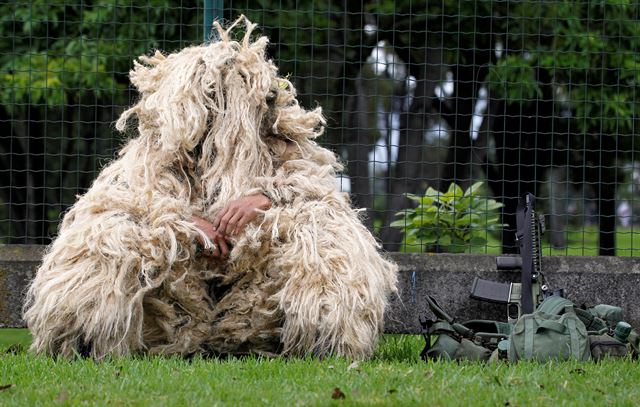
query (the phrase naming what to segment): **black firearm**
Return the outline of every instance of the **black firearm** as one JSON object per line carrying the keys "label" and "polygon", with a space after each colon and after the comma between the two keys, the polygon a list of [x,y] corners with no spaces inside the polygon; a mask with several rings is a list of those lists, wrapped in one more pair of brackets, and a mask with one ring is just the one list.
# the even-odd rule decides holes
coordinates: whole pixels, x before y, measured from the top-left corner
{"label": "black firearm", "polygon": [[537,214],[535,208],[535,196],[527,192],[519,201],[516,216],[517,227],[516,238],[519,248],[520,257],[508,256],[500,256],[496,258],[496,265],[498,270],[521,270],[521,283],[500,283],[486,280],[476,277],[473,283],[471,291],[471,297],[476,299],[505,304],[507,305],[507,317],[509,322],[514,322],[523,314],[532,313],[543,298],[548,295],[548,287],[544,282],[542,262],[541,237],[545,230],[544,218],[542,214]]}

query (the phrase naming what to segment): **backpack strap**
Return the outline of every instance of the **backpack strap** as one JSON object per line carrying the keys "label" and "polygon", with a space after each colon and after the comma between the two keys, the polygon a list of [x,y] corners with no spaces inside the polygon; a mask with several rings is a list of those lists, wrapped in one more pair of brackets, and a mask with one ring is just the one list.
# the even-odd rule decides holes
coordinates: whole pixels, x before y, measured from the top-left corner
{"label": "backpack strap", "polygon": [[599,333],[607,330],[607,325],[605,321],[600,318],[593,315],[590,311],[580,308],[574,308],[574,310],[579,319],[583,322],[588,332],[597,332]]}
{"label": "backpack strap", "polygon": [[553,320],[544,319],[540,319],[535,322],[537,322],[538,326],[535,331],[536,335],[540,330],[545,329],[556,332],[562,334],[566,331],[566,330],[565,326],[561,323],[557,322]]}
{"label": "backpack strap", "polygon": [[571,301],[565,298],[556,295],[552,295],[544,299],[544,301],[538,306],[537,311],[540,311],[550,315],[560,315],[566,311],[566,305],[574,305]]}
{"label": "backpack strap", "polygon": [[451,324],[454,322],[454,318],[444,311],[442,308],[432,296],[427,295],[426,300],[428,305],[430,309],[437,319],[441,319],[446,321]]}
{"label": "backpack strap", "polygon": [[596,316],[590,311],[577,307],[569,300],[565,298],[554,295],[548,297],[542,302],[538,308],[538,310],[550,315],[561,315],[564,313],[571,312],[576,314],[579,319],[583,322],[588,332],[601,332],[607,328],[607,324],[603,319]]}
{"label": "backpack strap", "polygon": [[568,318],[567,324],[569,329],[570,341],[571,345],[572,355],[576,360],[581,360],[583,355],[580,355],[579,343],[578,339],[576,322],[575,318]]}
{"label": "backpack strap", "polygon": [[[455,318],[446,313],[433,297],[428,295],[426,298],[427,303],[430,309],[436,317],[438,321],[433,326],[430,333],[435,333],[437,329],[443,329],[448,331],[452,330],[459,335],[466,338],[473,338],[474,331],[460,323],[457,323]],[[449,326],[447,327],[442,323],[445,323]]]}
{"label": "backpack strap", "polygon": [[419,322],[422,328],[421,334],[425,340],[425,346],[420,354],[420,358],[426,361],[427,354],[431,348],[431,338],[429,332],[434,321],[428,319],[422,316],[419,317]]}
{"label": "backpack strap", "polygon": [[451,324],[445,321],[440,321],[440,320],[433,323],[429,330],[429,334],[437,334],[444,333],[453,334],[457,333],[457,332]]}
{"label": "backpack strap", "polygon": [[[421,359],[426,360],[430,359],[481,360],[488,360],[491,354],[492,348],[496,347],[499,341],[506,339],[512,327],[508,324],[495,321],[474,320],[465,322],[459,322],[446,312],[442,308],[432,296],[426,296],[426,301],[431,311],[435,316],[435,320],[429,320],[424,316],[419,317],[422,328],[422,334],[425,340],[425,346],[420,354]],[[490,332],[484,332],[485,328]]]}
{"label": "backpack strap", "polygon": [[531,359],[533,356],[533,345],[535,332],[533,328],[534,326],[534,321],[533,317],[527,317],[524,321],[525,328],[524,329],[525,334],[524,337],[524,354],[526,359]]}

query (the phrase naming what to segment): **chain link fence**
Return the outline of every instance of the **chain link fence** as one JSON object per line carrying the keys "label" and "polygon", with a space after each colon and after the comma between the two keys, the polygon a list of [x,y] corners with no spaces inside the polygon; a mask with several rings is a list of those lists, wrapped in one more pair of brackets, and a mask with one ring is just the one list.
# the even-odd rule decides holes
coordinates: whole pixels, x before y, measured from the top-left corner
{"label": "chain link fence", "polygon": [[351,194],[354,205],[368,209],[365,221],[389,251],[514,252],[515,210],[518,198],[528,191],[536,194],[538,209],[547,214],[545,254],[606,255],[639,255],[640,165],[637,154],[640,66],[640,5],[634,1],[515,1],[484,1],[480,0],[320,2],[276,1],[205,1],[201,2],[97,0],[33,0],[21,2],[0,1],[0,177],[0,243],[48,243],[55,235],[62,213],[84,192],[124,140],[111,126],[123,110],[137,98],[126,77],[134,58],[157,49],[170,52],[204,40],[211,17],[229,21],[244,13],[270,38],[269,55],[294,83],[304,107],[323,106],[328,126],[323,143],[341,156],[347,168],[335,182]]}

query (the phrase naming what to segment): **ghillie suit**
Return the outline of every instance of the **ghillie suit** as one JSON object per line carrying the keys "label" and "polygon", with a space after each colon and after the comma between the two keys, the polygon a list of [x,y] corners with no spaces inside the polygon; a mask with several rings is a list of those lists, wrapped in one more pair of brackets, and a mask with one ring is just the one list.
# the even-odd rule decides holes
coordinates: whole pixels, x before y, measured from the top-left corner
{"label": "ghillie suit", "polygon": [[[122,132],[131,116],[136,116],[139,136],[131,140],[64,217],[56,240],[51,244],[28,292],[24,317],[33,335],[32,351],[69,356],[79,353],[98,358],[137,352],[190,355],[194,353],[335,354],[364,359],[372,353],[382,326],[387,296],[395,291],[397,267],[379,255],[375,240],[359,220],[346,195],[337,190],[335,176],[341,168],[334,154],[312,141],[322,133],[324,121],[319,108],[308,112],[298,105],[292,83],[278,76],[276,66],[264,58],[268,38],[249,39],[255,26],[242,17],[225,31],[218,24],[219,42],[187,48],[175,54],[142,56],[129,76],[141,95],[139,102],[122,114],[115,127]],[[192,215],[210,219],[231,200],[260,192],[271,198],[274,205],[241,231],[227,259],[198,256],[195,241],[200,232],[192,221]],[[241,41],[231,40],[232,28],[246,20],[246,33]]]}

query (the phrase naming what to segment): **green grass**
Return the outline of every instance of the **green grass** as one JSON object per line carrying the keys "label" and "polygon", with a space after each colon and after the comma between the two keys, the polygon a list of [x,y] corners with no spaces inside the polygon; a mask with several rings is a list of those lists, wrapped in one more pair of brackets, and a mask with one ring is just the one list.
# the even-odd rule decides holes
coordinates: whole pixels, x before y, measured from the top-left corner
{"label": "green grass", "polygon": [[28,344],[29,336],[23,331],[0,330],[0,405],[151,405],[155,406],[172,405],[425,405],[446,406],[471,405],[475,406],[534,405],[594,405],[635,406],[640,398],[640,364],[629,360],[581,363],[573,362],[538,364],[534,363],[504,364],[437,362],[424,363],[417,358],[423,342],[418,336],[385,336],[373,360],[353,365],[345,359],[267,359],[254,357],[219,360],[198,358],[187,360],[179,358],[145,357],[110,359],[99,363],[84,359],[71,361],[34,356],[21,351],[7,350],[7,345]]}
{"label": "green grass", "polygon": [[[543,237],[543,255],[578,256],[598,256],[598,228],[594,226],[587,226],[585,227],[570,227],[567,231],[567,247],[562,249],[556,249],[552,248],[548,240],[548,235]],[[616,256],[640,256],[640,228],[637,227],[631,228],[618,227],[616,231]],[[470,253],[501,254],[501,244],[499,238],[492,235],[487,235],[487,244],[479,246],[471,246],[466,252]],[[412,246],[406,246],[405,252],[420,252],[421,248],[417,245]]]}
{"label": "green grass", "polygon": [[[598,256],[598,228],[594,226],[588,226],[583,228],[569,228],[567,232],[567,249],[552,249],[547,242],[543,255],[565,255],[588,256]],[[640,256],[640,231],[639,227],[629,228],[618,227],[616,231],[616,256]]]}
{"label": "green grass", "polygon": [[22,329],[4,328],[0,330],[0,349],[6,348],[6,347],[18,345],[26,348],[31,341],[31,335],[27,329]]}

